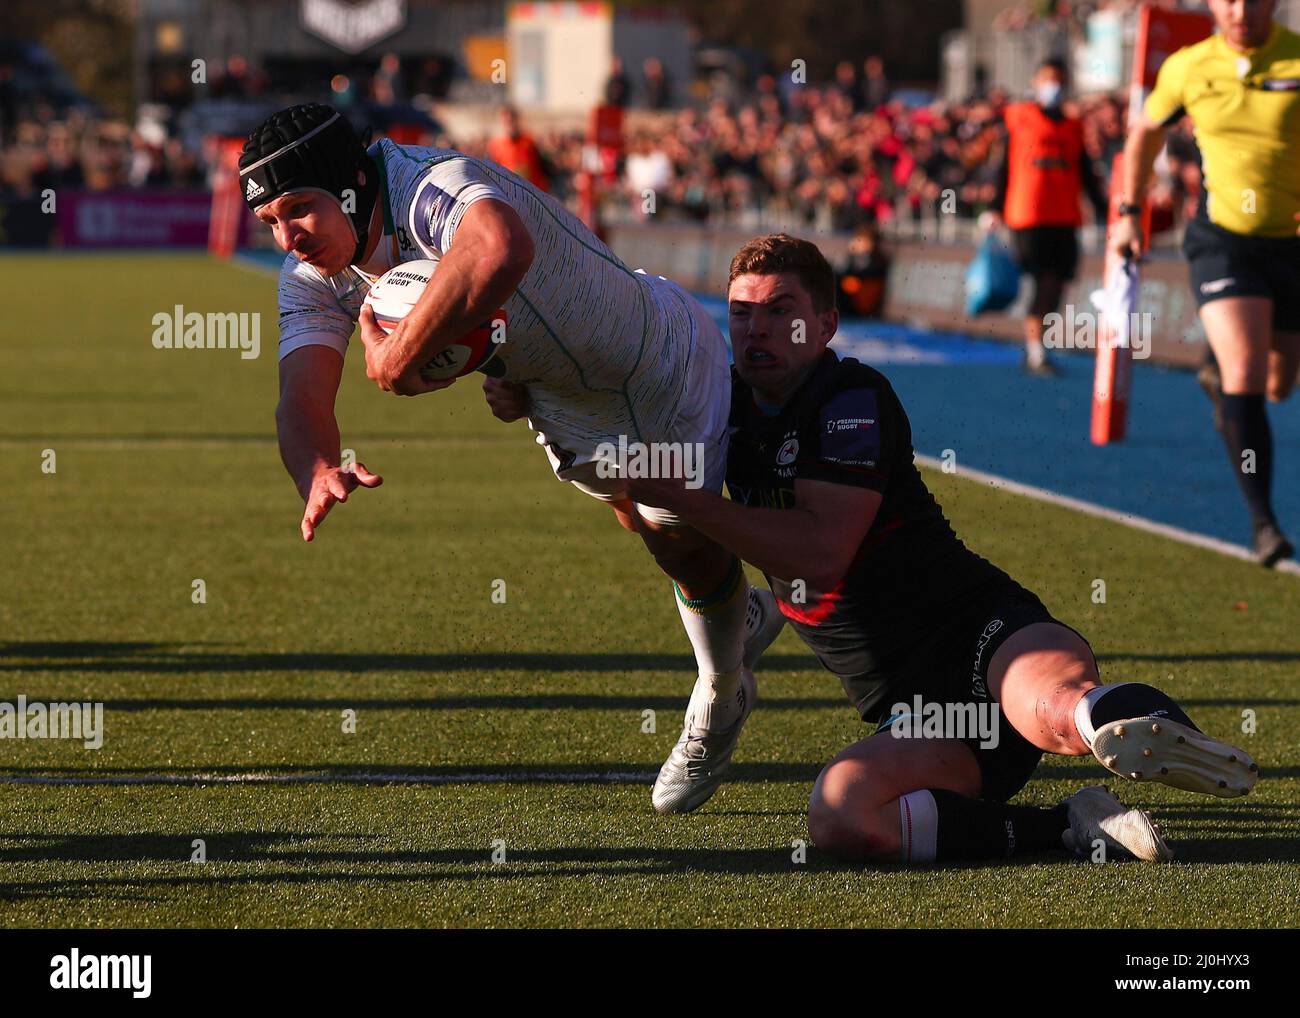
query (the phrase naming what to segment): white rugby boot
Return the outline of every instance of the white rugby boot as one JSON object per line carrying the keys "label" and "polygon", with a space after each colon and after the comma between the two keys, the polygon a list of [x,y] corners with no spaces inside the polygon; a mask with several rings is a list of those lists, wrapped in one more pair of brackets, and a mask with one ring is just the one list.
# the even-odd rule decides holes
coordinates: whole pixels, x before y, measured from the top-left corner
{"label": "white rugby boot", "polygon": [[743,666],[747,669],[753,671],[764,652],[778,637],[786,621],[773,594],[767,589],[751,586],[749,590],[746,612],[743,658]]}
{"label": "white rugby boot", "polygon": [[744,724],[752,711],[756,697],[756,681],[749,668],[743,668],[737,693],[740,716],[730,726],[719,731],[711,731],[696,724],[696,708],[703,705],[702,697],[709,695],[699,678],[688,706],[681,736],[659,771],[652,793],[652,804],[659,813],[684,813],[694,810],[708,800],[721,783]]}
{"label": "white rugby boot", "polygon": [[1124,778],[1139,781],[1153,781],[1188,791],[1228,798],[1247,795],[1259,778],[1258,766],[1244,751],[1218,741],[1179,722],[1160,717],[1149,716],[1115,721],[1098,728],[1092,739],[1092,751],[1104,767]]}
{"label": "white rugby boot", "polygon": [[1079,791],[1065,800],[1071,827],[1062,837],[1067,848],[1080,857],[1089,857],[1097,840],[1101,839],[1109,853],[1149,862],[1169,861],[1173,859],[1173,851],[1162,838],[1160,830],[1148,813],[1138,809],[1127,809],[1105,786],[1092,786]]}

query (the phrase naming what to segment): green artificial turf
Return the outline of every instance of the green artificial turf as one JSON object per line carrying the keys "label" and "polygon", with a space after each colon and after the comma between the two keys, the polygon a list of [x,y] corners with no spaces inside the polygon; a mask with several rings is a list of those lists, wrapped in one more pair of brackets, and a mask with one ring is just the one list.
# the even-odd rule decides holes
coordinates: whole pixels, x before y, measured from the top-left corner
{"label": "green artificial turf", "polygon": [[[5,549],[0,614],[0,700],[104,700],[106,737],[99,751],[65,741],[0,740],[0,926],[608,925],[903,926],[1296,926],[1300,892],[1300,580],[936,472],[926,476],[966,542],[1039,592],[1054,613],[1089,636],[1107,680],[1138,679],[1167,688],[1209,732],[1242,744],[1265,775],[1248,800],[1215,800],[1112,778],[1090,759],[1048,759],[1016,801],[1050,805],[1081,786],[1108,781],[1126,802],[1153,810],[1180,855],[1174,866],[1091,865],[1058,858],[919,870],[835,863],[812,848],[795,862],[811,781],[835,752],[866,733],[838,687],[787,631],[759,669],[760,698],[722,790],[695,815],[661,818],[650,809],[649,781],[675,740],[694,672],[667,581],[605,508],[554,480],[525,426],[492,420],[473,379],[411,401],[378,393],[353,355],[339,400],[344,442],[387,481],[335,510],[311,546],[297,535],[301,505],[278,460],[272,415],[276,397],[274,277],[201,257],[8,257],[3,266],[23,290],[8,302],[0,355],[0,447],[7,470],[0,517]],[[187,310],[261,312],[263,353],[253,361],[229,351],[156,351],[151,317],[179,303]],[[33,777],[114,779],[104,784],[15,783]],[[193,580],[206,582],[206,604],[192,603]],[[44,449],[56,453],[57,473],[41,472]],[[1256,734],[1241,733],[1244,710],[1254,711]],[[1092,602],[1096,578],[1106,580],[1106,603]],[[196,838],[206,843],[206,862],[190,861]]]}

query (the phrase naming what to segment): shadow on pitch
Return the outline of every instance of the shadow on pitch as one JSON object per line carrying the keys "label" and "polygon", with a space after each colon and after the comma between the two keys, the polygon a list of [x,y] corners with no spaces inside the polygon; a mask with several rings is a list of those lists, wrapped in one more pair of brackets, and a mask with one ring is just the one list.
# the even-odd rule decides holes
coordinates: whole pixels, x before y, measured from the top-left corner
{"label": "shadow on pitch", "polygon": [[[5,766],[0,769],[0,783],[7,779],[51,777],[50,784],[117,787],[124,785],[202,785],[243,788],[294,785],[357,784],[371,786],[390,784],[466,787],[487,784],[522,785],[650,785],[654,780],[658,763],[619,761],[577,765],[548,761],[502,764],[467,763],[450,765],[302,763],[141,767]],[[726,783],[813,783],[825,762],[741,762],[731,763]],[[223,775],[237,777],[251,774],[268,775],[268,780],[221,781]]]}
{"label": "shadow on pitch", "polygon": [[[141,698],[105,700],[105,710],[111,714],[154,711],[234,711],[263,710],[336,711],[344,709],[387,710],[554,710],[663,711],[673,713],[675,727],[688,699],[685,692],[674,696],[650,695],[550,694],[489,695],[395,698],[338,697],[212,698]],[[760,700],[763,712],[814,709],[852,709],[844,697],[773,697]],[[27,694],[28,700],[34,702],[54,702],[67,696]]]}
{"label": "shadow on pitch", "polygon": [[[252,653],[212,650],[203,644],[9,641],[0,643],[0,671],[51,672],[63,671],[100,672],[190,673],[267,671],[364,672],[399,672],[498,671],[565,672],[694,671],[695,665],[688,654],[523,652],[519,653],[447,653],[275,652]],[[762,671],[818,671],[820,667],[811,655],[774,654],[763,657]]]}
{"label": "shadow on pitch", "polygon": [[[152,888],[326,883],[332,881],[387,883],[635,875],[684,876],[694,874],[742,875],[861,871],[862,865],[839,862],[810,849],[805,862],[793,863],[789,845],[728,850],[709,848],[595,847],[507,848],[505,862],[493,863],[489,846],[471,848],[387,849],[378,835],[305,832],[227,831],[206,836],[207,860],[201,869],[190,861],[192,834],[50,835],[0,834],[0,864],[14,862],[194,865],[194,873],[0,882],[0,902],[37,898],[93,898],[122,895]],[[230,865],[257,865],[260,871],[248,873],[221,872]],[[294,867],[268,873],[260,868],[278,864]],[[388,873],[386,867],[421,867]],[[321,868],[329,863],[344,868],[332,871]],[[801,826],[791,837],[807,837]]]}
{"label": "shadow on pitch", "polygon": [[[207,863],[189,864],[190,836],[154,834],[21,837],[30,844],[3,848],[0,861],[173,864],[193,871],[150,875],[112,876],[0,882],[0,901],[138,898],[154,901],[167,890],[188,893],[207,888],[312,885],[322,893],[330,882],[388,885],[630,876],[651,877],[778,875],[817,873],[852,873],[898,869],[837,861],[810,847],[805,862],[793,863],[788,845],[746,849],[618,847],[507,848],[505,862],[492,863],[489,848],[384,849],[373,836],[316,833],[231,831],[209,836]],[[1299,855],[1294,837],[1254,835],[1248,839],[1180,839],[1175,842],[1180,861],[1191,863],[1225,863],[1295,861]],[[956,871],[1057,861],[1056,852],[1004,863],[958,864],[941,868]],[[257,866],[257,872],[228,872],[231,867]],[[267,873],[265,866],[287,867]],[[14,836],[0,835],[0,844]]]}
{"label": "shadow on pitch", "polygon": [[1159,654],[1114,652],[1096,655],[1098,663],[1117,662],[1157,662],[1168,663],[1191,662],[1293,662],[1300,661],[1300,651],[1274,650],[1250,651],[1233,651]]}

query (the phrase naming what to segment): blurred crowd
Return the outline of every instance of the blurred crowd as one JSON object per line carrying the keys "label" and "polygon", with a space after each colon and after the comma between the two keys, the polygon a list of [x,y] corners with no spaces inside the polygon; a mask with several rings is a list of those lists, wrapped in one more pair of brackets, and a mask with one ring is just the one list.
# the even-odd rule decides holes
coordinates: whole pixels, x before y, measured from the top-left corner
{"label": "blurred crowd", "polygon": [[[142,106],[134,123],[104,115],[90,102],[56,104],[50,97],[17,89],[13,67],[0,60],[0,200],[37,197],[47,188],[67,187],[88,189],[209,187],[218,154],[216,140],[181,131],[182,115],[189,106],[188,70],[160,78],[158,102]],[[393,109],[408,101],[408,91],[445,94],[449,71],[442,60],[430,56],[404,74],[396,54],[385,54],[370,74],[336,74],[328,83],[329,101],[343,110],[364,104],[369,108]],[[274,103],[265,73],[239,54],[210,69],[204,95],[214,104]]]}
{"label": "blurred crowd", "polygon": [[[616,65],[606,88],[606,99],[620,105],[635,91],[640,105],[658,112],[629,122],[654,126],[628,132],[616,187],[605,189],[603,200],[630,215],[644,214],[646,192],[653,192],[655,217],[745,223],[756,216],[774,214],[819,230],[846,232],[908,218],[924,219],[940,210],[973,219],[992,202],[1005,143],[1000,112],[1015,97],[996,90],[964,102],[948,103],[893,90],[882,60],[871,56],[860,64],[842,62],[830,83],[795,87],[770,75],[759,76],[748,91],[710,101],[701,108],[668,109],[669,86],[657,61],[648,61],[635,83]],[[33,197],[47,187],[136,188],[207,186],[216,151],[210,143],[185,144],[165,106],[146,108],[135,125],[100,117],[85,109],[56,110],[38,101],[20,106],[6,100],[0,67],[0,197]],[[584,134],[574,131],[529,132],[526,122],[507,109],[492,132],[476,138],[421,137],[427,143],[451,144],[468,153],[496,160],[571,201],[584,165]],[[1122,96],[1102,95],[1069,101],[1066,110],[1084,121],[1087,149],[1103,181],[1108,179],[1113,156],[1123,147],[1126,103]],[[1200,192],[1198,161],[1190,133],[1175,130],[1155,201],[1158,228],[1183,217]],[[391,55],[383,58],[365,87],[369,102],[382,109],[405,99],[399,63]],[[227,98],[252,97],[263,89],[257,72],[236,57],[213,85]]]}
{"label": "blurred crowd", "polygon": [[[697,220],[729,219],[741,223],[757,212],[784,212],[817,229],[848,233],[865,224],[886,224],[901,218],[920,219],[943,212],[975,218],[993,202],[1006,143],[1001,112],[1015,98],[997,90],[965,102],[910,104],[892,94],[879,61],[868,60],[859,76],[853,64],[840,64],[833,84],[782,93],[771,78],[761,79],[751,98],[735,105],[717,100],[702,111],[678,110],[664,130],[630,135],[622,180],[629,209],[639,209],[646,189],[657,194],[655,216],[676,215]],[[1124,146],[1128,102],[1119,95],[1100,95],[1066,102],[1066,112],[1083,120],[1087,150],[1102,181],[1108,183],[1114,157]],[[1183,217],[1200,194],[1199,162],[1190,132],[1180,128],[1172,132],[1165,175],[1155,197],[1158,228]]]}
{"label": "blurred crowd", "polygon": [[[879,58],[868,58],[859,69],[847,61],[838,66],[832,84],[783,90],[773,76],[761,76],[747,96],[664,113],[652,128],[628,132],[617,186],[606,196],[629,214],[746,225],[760,216],[782,215],[820,231],[847,232],[909,218],[918,220],[944,213],[974,219],[993,202],[1006,141],[1001,112],[1017,98],[999,90],[964,102],[914,102],[894,94]],[[522,168],[493,149],[508,137],[512,146],[535,149],[545,185],[569,198],[583,162],[584,137],[579,133],[528,132],[514,111],[505,111],[497,137],[463,140],[457,146],[470,154],[491,158],[522,174]],[[1156,230],[1164,230],[1193,212],[1200,193],[1199,157],[1189,128],[1181,125],[1172,131],[1153,200]],[[1100,95],[1067,101],[1066,112],[1083,120],[1087,150],[1103,183],[1109,182],[1114,156],[1124,148],[1127,101],[1123,95]],[[644,198],[654,195],[652,213]],[[623,90],[616,82],[607,94]]]}
{"label": "blurred crowd", "polygon": [[81,188],[97,190],[130,187],[201,187],[207,185],[205,154],[187,149],[177,137],[169,137],[163,127],[155,121],[143,121],[133,128],[120,121],[94,118],[82,110],[73,109],[62,115],[19,120],[0,152],[0,197],[35,197],[48,188]]}
{"label": "blurred crowd", "polygon": [[1168,9],[1195,8],[1200,0],[1031,0],[1022,0],[1018,3],[1010,4],[999,13],[993,25],[997,32],[1016,32],[1030,30],[1044,23],[1070,24],[1082,28],[1091,14],[1101,11],[1124,13],[1136,10],[1142,3]]}

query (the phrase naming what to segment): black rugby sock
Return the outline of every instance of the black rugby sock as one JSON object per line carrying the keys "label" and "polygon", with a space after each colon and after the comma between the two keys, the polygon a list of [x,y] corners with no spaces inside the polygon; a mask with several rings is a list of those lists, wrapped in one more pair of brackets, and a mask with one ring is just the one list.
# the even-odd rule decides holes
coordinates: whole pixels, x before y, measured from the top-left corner
{"label": "black rugby sock", "polygon": [[1066,849],[1061,837],[1070,826],[1066,805],[1048,808],[1017,806],[966,797],[952,791],[931,789],[906,795],[900,799],[900,814],[903,824],[902,862],[914,862],[1000,859],[1024,853]]}
{"label": "black rugby sock", "polygon": [[[1228,394],[1222,395],[1223,435],[1233,470],[1256,527],[1276,522],[1271,503],[1271,488],[1273,469],[1273,443],[1264,394]],[[1254,466],[1253,473],[1243,470],[1244,456],[1247,452],[1253,452]]]}
{"label": "black rugby sock", "polygon": [[1075,711],[1075,726],[1086,744],[1091,746],[1096,730],[1114,721],[1150,716],[1165,717],[1196,730],[1201,731],[1171,697],[1157,688],[1138,682],[1126,682],[1092,688],[1082,697]]}

